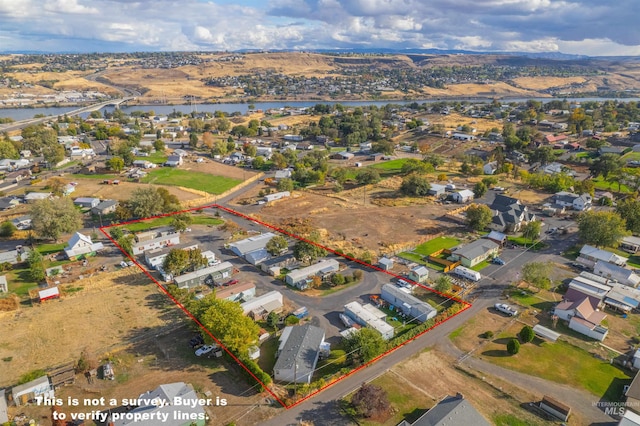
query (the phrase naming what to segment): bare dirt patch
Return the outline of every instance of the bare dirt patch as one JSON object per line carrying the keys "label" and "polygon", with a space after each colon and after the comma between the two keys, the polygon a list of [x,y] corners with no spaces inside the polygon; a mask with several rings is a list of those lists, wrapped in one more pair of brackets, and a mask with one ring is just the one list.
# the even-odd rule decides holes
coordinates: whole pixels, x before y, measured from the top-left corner
{"label": "bare dirt patch", "polygon": [[207,173],[214,175],[232,178],[242,180],[248,179],[257,174],[257,172],[244,168],[232,166],[207,159],[200,163],[194,161],[186,163],[183,169]]}
{"label": "bare dirt patch", "polygon": [[582,76],[568,77],[561,77],[545,76],[543,77],[519,77],[512,80],[519,86],[526,89],[537,90],[543,90],[552,88],[568,86],[572,84],[581,84],[588,80]]}

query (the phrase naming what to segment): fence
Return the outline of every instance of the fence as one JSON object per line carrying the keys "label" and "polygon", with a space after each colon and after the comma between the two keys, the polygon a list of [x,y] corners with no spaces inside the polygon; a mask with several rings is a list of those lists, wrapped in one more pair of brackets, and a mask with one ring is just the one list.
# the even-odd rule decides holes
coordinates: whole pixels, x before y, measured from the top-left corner
{"label": "fence", "polygon": [[428,257],[428,261],[439,264],[444,266],[444,271],[445,273],[449,272],[456,267],[460,265],[460,261],[451,261],[437,257],[444,253],[448,255],[452,254],[451,250],[447,249],[442,249],[432,253]]}

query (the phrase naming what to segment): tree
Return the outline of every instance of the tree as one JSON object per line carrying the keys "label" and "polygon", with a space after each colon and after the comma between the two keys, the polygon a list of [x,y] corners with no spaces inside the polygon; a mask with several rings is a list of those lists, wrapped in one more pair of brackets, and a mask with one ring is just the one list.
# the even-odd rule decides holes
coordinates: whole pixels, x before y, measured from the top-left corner
{"label": "tree", "polygon": [[425,174],[433,172],[434,168],[432,164],[422,161],[415,159],[407,159],[403,164],[401,169],[401,173],[407,175],[414,173]]}
{"label": "tree", "polygon": [[541,227],[541,222],[537,221],[530,221],[525,224],[522,228],[522,236],[527,239],[528,239],[532,242],[540,235]]}
{"label": "tree", "polygon": [[156,151],[161,153],[164,152],[165,148],[165,145],[163,141],[159,139],[157,139],[153,142],[153,146]]}
{"label": "tree", "polygon": [[434,289],[442,293],[447,293],[451,290],[452,286],[451,280],[449,276],[447,275],[441,274],[436,280]]}
{"label": "tree", "polygon": [[5,221],[0,224],[0,237],[7,238],[8,238],[14,235],[14,234],[17,229],[14,224],[10,221]]}
{"label": "tree", "polygon": [[312,263],[318,258],[325,254],[325,250],[309,242],[300,240],[293,247],[293,254],[296,259],[304,263]]}
{"label": "tree", "polygon": [[27,261],[29,266],[29,275],[32,280],[38,283],[44,280],[46,276],[46,272],[44,267],[42,254],[38,250],[34,249],[29,252]]}
{"label": "tree", "polygon": [[118,226],[110,228],[109,233],[111,237],[113,240],[117,240],[123,236],[124,234],[124,232],[122,228]]}
{"label": "tree", "polygon": [[276,235],[270,239],[267,243],[265,248],[270,255],[275,256],[280,255],[288,249],[288,243],[285,237],[280,235]]}
{"label": "tree", "polygon": [[31,209],[32,227],[37,236],[44,239],[48,239],[57,240],[61,234],[75,232],[82,226],[82,215],[75,207],[72,200],[68,198],[56,198],[40,200],[33,204]]}
{"label": "tree", "polygon": [[551,146],[543,146],[543,147],[535,149],[529,156],[530,163],[540,163],[541,165],[545,165],[554,161],[555,157],[555,154]]}
{"label": "tree", "polygon": [[335,286],[344,285],[346,281],[344,276],[343,275],[339,273],[336,273],[332,275],[331,279],[331,283]]}
{"label": "tree", "polygon": [[156,215],[163,212],[164,201],[161,195],[153,188],[139,188],[132,192],[131,197],[127,203],[132,215],[137,218],[144,218]]}
{"label": "tree", "polygon": [[615,211],[625,220],[626,225],[626,229],[630,231],[635,234],[640,234],[640,201],[631,197],[618,201]]}
{"label": "tree", "polygon": [[0,158],[7,159],[16,159],[20,156],[15,146],[8,140],[0,139]]}
{"label": "tree", "polygon": [[493,212],[488,206],[484,205],[473,204],[467,208],[466,213],[466,217],[467,225],[471,228],[477,231],[483,230],[488,226],[491,221],[493,216]]}
{"label": "tree", "polygon": [[237,355],[246,353],[250,345],[254,344],[258,339],[260,327],[250,318],[245,316],[240,304],[224,299],[216,299],[215,295],[211,294],[194,304],[193,309],[194,314],[207,329],[221,341],[224,346]]}
{"label": "tree", "polygon": [[116,242],[124,252],[130,255],[133,255],[133,249],[134,237],[132,234],[128,234],[122,236],[116,240]]}
{"label": "tree", "polygon": [[482,182],[477,182],[474,186],[473,190],[475,198],[479,198],[486,194],[486,193],[488,189],[486,185]]}
{"label": "tree", "polygon": [[175,276],[180,275],[186,270],[190,267],[190,261],[189,250],[179,249],[172,249],[167,255],[163,262],[163,270]]}
{"label": "tree", "polygon": [[179,213],[172,216],[171,224],[177,232],[181,232],[185,231],[189,225],[193,224],[193,218],[191,214],[187,212]]}
{"label": "tree", "polygon": [[196,147],[198,144],[199,140],[198,136],[195,132],[191,132],[189,136],[189,146],[194,147]]}
{"label": "tree", "polygon": [[550,275],[553,270],[553,264],[550,262],[532,262],[525,264],[522,268],[522,278],[530,284],[540,289],[549,289],[551,286],[551,282]]}
{"label": "tree", "polygon": [[626,228],[626,222],[618,213],[609,211],[588,211],[580,214],[577,219],[580,238],[586,243],[598,247],[616,247],[624,236],[630,235]]}
{"label": "tree", "polygon": [[535,333],[532,327],[527,325],[525,325],[521,330],[519,334],[519,336],[523,343],[528,343],[532,341],[535,337]]}
{"label": "tree", "polygon": [[42,153],[44,160],[48,163],[49,167],[54,166],[62,161],[65,157],[65,150],[63,146],[59,144],[53,145],[47,145],[42,148]]}
{"label": "tree", "polygon": [[124,161],[121,157],[117,156],[115,156],[110,159],[106,161],[106,165],[109,169],[114,171],[119,172],[123,170],[125,165]]}
{"label": "tree", "polygon": [[614,175],[620,171],[625,164],[623,160],[620,155],[615,154],[611,153],[606,153],[599,156],[593,163],[590,168],[591,175],[595,177],[602,175],[605,180],[610,174]]}
{"label": "tree", "polygon": [[344,346],[349,358],[354,362],[366,363],[383,353],[387,347],[386,341],[382,337],[380,333],[370,328],[361,328],[359,331],[352,333],[349,337],[344,340]]}
{"label": "tree", "polygon": [[418,174],[414,173],[407,176],[403,178],[402,183],[400,187],[400,191],[404,194],[408,196],[424,196],[429,195],[430,185],[426,177],[422,176]]}
{"label": "tree", "polygon": [[292,179],[287,178],[283,178],[283,179],[278,180],[277,185],[277,187],[276,187],[278,191],[293,191],[294,187],[294,183]]}
{"label": "tree", "polygon": [[67,184],[66,180],[58,176],[54,176],[47,180],[47,186],[55,196],[63,196]]}
{"label": "tree", "polygon": [[274,329],[274,331],[277,327],[277,324],[279,320],[279,316],[275,311],[271,311],[268,315],[266,321],[268,326]]}
{"label": "tree", "polygon": [[356,179],[357,183],[361,185],[374,184],[380,181],[381,179],[380,175],[377,170],[368,167],[363,169],[357,174]]}
{"label": "tree", "polygon": [[512,355],[514,355],[518,353],[520,348],[520,344],[517,339],[511,339],[507,344],[507,352]]}
{"label": "tree", "polygon": [[351,399],[351,404],[358,415],[367,418],[378,417],[389,413],[391,409],[391,405],[386,392],[381,387],[368,383],[364,383],[354,394]]}

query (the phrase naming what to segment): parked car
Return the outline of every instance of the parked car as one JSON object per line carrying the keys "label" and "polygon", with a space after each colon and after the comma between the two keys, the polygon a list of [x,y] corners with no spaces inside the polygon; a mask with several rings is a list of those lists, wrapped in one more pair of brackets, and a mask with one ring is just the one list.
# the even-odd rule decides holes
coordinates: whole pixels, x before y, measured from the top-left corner
{"label": "parked car", "polygon": [[201,347],[195,351],[195,355],[199,357],[200,356],[206,355],[208,353],[218,348],[217,347],[216,345],[206,345]]}
{"label": "parked car", "polygon": [[514,316],[517,315],[518,311],[506,304],[501,303],[497,303],[493,306],[497,311],[501,312],[510,316]]}
{"label": "parked car", "polygon": [[226,286],[231,286],[239,283],[239,280],[235,279],[231,279],[233,280],[228,281],[222,285]]}
{"label": "parked car", "polygon": [[492,263],[500,266],[505,265],[505,261],[498,257],[496,257],[492,259]]}

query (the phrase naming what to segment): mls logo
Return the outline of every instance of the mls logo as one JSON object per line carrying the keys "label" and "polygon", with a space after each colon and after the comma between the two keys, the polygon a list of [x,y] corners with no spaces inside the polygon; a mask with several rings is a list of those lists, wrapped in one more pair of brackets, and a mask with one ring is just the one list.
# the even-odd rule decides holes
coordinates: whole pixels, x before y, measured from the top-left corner
{"label": "mls logo", "polygon": [[608,406],[604,407],[604,413],[610,416],[618,416],[622,417],[623,416],[625,411],[625,407],[623,406],[614,405],[612,406]]}

